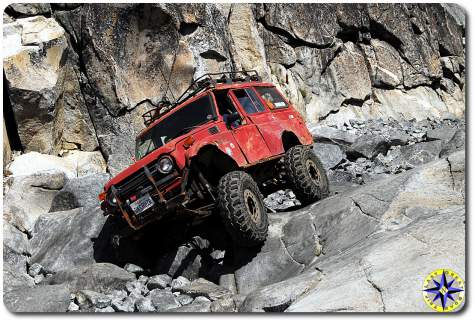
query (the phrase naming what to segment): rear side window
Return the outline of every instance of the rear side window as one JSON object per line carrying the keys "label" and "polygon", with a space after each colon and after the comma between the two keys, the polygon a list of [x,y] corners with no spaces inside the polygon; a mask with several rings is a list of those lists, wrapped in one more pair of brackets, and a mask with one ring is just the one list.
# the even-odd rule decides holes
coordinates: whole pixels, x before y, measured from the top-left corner
{"label": "rear side window", "polygon": [[251,114],[252,114],[265,111],[264,107],[257,99],[257,97],[253,97],[250,95],[254,94],[251,90],[245,89],[247,90],[234,90],[233,92],[240,104],[246,112],[246,113]]}
{"label": "rear side window", "polygon": [[270,109],[288,108],[288,105],[282,97],[277,91],[275,88],[271,87],[255,87],[256,90],[267,105]]}

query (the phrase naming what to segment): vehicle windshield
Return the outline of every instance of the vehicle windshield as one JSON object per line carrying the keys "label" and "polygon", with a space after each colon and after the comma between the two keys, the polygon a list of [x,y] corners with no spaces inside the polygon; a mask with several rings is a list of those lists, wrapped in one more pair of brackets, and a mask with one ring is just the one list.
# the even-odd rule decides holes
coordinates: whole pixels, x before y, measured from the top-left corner
{"label": "vehicle windshield", "polygon": [[209,95],[207,95],[184,106],[175,112],[172,113],[141,136],[136,139],[136,160],[141,159],[150,153],[173,139],[186,133],[203,124],[208,122],[216,116],[212,105],[212,101]]}

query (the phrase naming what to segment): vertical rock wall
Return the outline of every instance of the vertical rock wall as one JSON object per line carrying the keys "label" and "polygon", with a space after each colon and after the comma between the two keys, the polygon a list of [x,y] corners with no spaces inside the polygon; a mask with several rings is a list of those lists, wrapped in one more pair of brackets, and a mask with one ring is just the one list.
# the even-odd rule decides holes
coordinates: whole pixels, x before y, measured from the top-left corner
{"label": "vertical rock wall", "polygon": [[394,118],[398,120],[453,117],[464,117],[465,62],[464,45],[464,15],[460,8],[452,5],[420,4],[236,4],[229,5],[199,4],[53,4],[49,5],[11,5],[4,12],[4,76],[7,82],[10,101],[23,150],[54,154],[61,154],[70,150],[101,151],[108,162],[109,170],[114,173],[130,163],[130,155],[134,148],[134,137],[143,127],[140,114],[153,107],[165,94],[169,99],[176,98],[189,84],[192,79],[204,73],[236,69],[257,69],[265,79],[276,83],[309,122],[319,121],[331,125],[340,125],[352,119]]}

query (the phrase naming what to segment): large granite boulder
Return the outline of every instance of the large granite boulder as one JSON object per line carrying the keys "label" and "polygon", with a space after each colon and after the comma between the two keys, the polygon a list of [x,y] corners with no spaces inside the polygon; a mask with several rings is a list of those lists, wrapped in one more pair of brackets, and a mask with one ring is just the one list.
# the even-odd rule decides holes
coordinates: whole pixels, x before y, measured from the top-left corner
{"label": "large granite boulder", "polygon": [[29,263],[38,263],[48,270],[55,272],[72,269],[81,266],[87,266],[95,263],[94,243],[93,240],[98,237],[106,220],[100,209],[96,208],[78,208],[66,211],[49,213],[41,215],[36,222],[32,233],[32,237],[29,242],[31,255],[29,259]]}

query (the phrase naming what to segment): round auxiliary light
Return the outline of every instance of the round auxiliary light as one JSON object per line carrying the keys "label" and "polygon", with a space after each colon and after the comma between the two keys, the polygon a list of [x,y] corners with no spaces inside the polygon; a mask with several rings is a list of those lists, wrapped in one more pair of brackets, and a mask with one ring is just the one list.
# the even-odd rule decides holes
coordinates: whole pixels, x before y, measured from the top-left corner
{"label": "round auxiliary light", "polygon": [[167,174],[171,172],[173,168],[173,162],[170,156],[162,156],[158,161],[158,170],[162,173]]}

